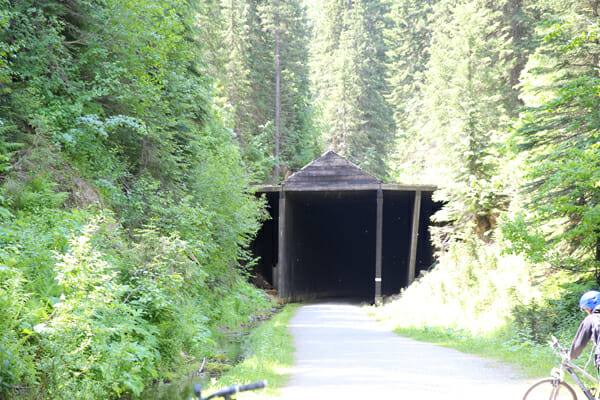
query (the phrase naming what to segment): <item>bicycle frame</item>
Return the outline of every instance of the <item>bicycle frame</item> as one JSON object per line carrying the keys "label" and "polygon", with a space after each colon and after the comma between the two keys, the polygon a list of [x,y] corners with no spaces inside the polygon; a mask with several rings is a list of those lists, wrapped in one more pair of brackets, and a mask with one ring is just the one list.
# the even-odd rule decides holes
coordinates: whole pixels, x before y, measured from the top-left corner
{"label": "bicycle frame", "polygon": [[586,378],[593,382],[597,382],[597,379],[580,367],[573,363],[565,357],[564,357],[560,368],[555,368],[552,372],[552,376],[561,381],[564,380],[564,371],[566,371],[573,379],[577,384],[582,391],[589,400],[596,400],[596,398],[589,390],[582,381],[577,373],[578,372]]}

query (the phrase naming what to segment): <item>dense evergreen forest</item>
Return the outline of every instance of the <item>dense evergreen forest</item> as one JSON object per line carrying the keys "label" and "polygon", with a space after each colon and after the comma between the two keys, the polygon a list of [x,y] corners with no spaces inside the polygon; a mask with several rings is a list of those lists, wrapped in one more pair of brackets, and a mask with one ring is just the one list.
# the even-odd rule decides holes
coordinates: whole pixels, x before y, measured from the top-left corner
{"label": "dense evergreen forest", "polygon": [[[507,258],[525,276],[529,291],[514,283],[503,288],[491,277],[476,295],[486,298],[472,313],[489,312],[495,295],[509,298],[499,314],[512,316],[521,341],[539,341],[558,324],[551,316],[565,317],[581,291],[600,279],[600,37],[599,0],[163,0],[0,0],[0,398],[104,399],[134,396],[169,371],[182,370],[194,360],[215,356],[221,327],[238,325],[272,306],[262,292],[249,284],[244,266],[252,259],[246,248],[265,217],[263,203],[250,191],[253,184],[278,182],[330,148],[386,182],[437,184],[444,207],[435,217],[434,237],[441,265],[452,266],[456,280],[473,286],[479,271],[494,277]],[[548,309],[541,320],[534,313]]]}

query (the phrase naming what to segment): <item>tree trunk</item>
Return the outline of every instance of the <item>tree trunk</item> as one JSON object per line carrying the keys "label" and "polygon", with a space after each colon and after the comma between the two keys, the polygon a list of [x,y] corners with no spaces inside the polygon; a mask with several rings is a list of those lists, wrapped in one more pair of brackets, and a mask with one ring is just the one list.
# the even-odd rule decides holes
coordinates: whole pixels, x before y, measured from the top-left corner
{"label": "tree trunk", "polygon": [[280,0],[276,0],[276,4],[275,49],[275,92],[275,131],[274,168],[273,173],[275,182],[278,180],[280,172],[279,168],[280,150],[280,81],[281,77],[280,64],[280,47],[279,24],[279,12]]}

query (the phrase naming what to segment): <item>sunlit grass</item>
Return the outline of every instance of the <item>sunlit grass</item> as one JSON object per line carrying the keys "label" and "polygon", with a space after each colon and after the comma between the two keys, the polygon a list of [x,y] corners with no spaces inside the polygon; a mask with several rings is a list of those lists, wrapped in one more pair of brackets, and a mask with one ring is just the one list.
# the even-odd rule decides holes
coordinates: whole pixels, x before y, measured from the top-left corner
{"label": "sunlit grass", "polygon": [[[500,330],[487,337],[474,336],[464,331],[459,331],[451,329],[435,328],[406,328],[398,327],[393,331],[401,336],[438,345],[455,349],[463,352],[506,363],[514,368],[524,378],[535,380],[550,376],[551,370],[560,365],[560,357],[552,352],[549,346],[529,343],[517,344],[511,341],[510,333]],[[591,342],[584,352],[580,360],[575,362],[582,367],[587,366],[586,370],[593,376],[596,374],[592,362],[586,363],[589,352],[593,350]],[[574,380],[566,373],[565,380],[576,387]],[[562,342],[564,347],[570,344]],[[586,380],[586,385],[592,383]]]}
{"label": "sunlit grass", "polygon": [[398,335],[455,349],[467,353],[507,363],[513,366],[522,377],[533,378],[548,376],[551,370],[560,360],[557,356],[553,355],[549,348],[539,345],[526,344],[522,345],[511,344],[506,336],[500,332],[487,337],[475,336],[465,331],[450,329],[425,327],[421,328],[409,328],[397,327],[394,331]]}
{"label": "sunlit grass", "polygon": [[510,328],[511,313],[517,304],[524,303],[540,295],[538,288],[531,284],[530,268],[521,257],[503,255],[498,246],[471,246],[464,244],[453,248],[445,254],[435,268],[421,276],[396,299],[380,307],[371,307],[370,312],[390,329],[400,335],[449,347],[465,352],[512,364],[524,377],[546,377],[559,360],[547,346],[520,340]]}
{"label": "sunlit grass", "polygon": [[212,387],[205,389],[207,394],[229,385],[236,384],[245,384],[266,379],[268,383],[267,389],[253,392],[243,392],[236,397],[241,399],[264,398],[277,395],[279,389],[286,383],[289,376],[288,370],[292,366],[294,349],[292,337],[288,330],[288,324],[295,312],[297,305],[287,305],[271,319],[263,323],[251,333],[244,346],[244,360],[235,366],[223,376]]}
{"label": "sunlit grass", "polygon": [[521,258],[513,256],[501,256],[499,248],[481,246],[475,249],[456,246],[444,255],[436,267],[422,275],[405,290],[401,294],[399,298],[383,306],[373,310],[379,320],[392,324],[392,329],[398,325],[405,327],[436,327],[457,329],[484,336],[504,326],[511,311],[517,302],[524,302],[539,295],[538,291],[531,285],[527,266]]}

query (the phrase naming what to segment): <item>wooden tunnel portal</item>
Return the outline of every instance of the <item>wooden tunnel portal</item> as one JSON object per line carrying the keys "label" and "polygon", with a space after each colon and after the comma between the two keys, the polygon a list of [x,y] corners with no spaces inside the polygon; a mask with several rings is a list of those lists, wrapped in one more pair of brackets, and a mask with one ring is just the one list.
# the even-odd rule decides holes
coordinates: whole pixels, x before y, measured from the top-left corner
{"label": "wooden tunnel portal", "polygon": [[430,216],[441,207],[431,198],[436,187],[429,185],[410,185],[384,184],[334,152],[327,152],[279,185],[261,187],[257,194],[265,196],[271,218],[265,222],[252,244],[252,254],[260,259],[254,269],[277,290],[278,297],[287,300],[306,300],[320,298],[350,298],[363,301],[376,302],[387,296],[399,293],[401,289],[409,285],[422,270],[430,268],[434,261],[428,230]]}

